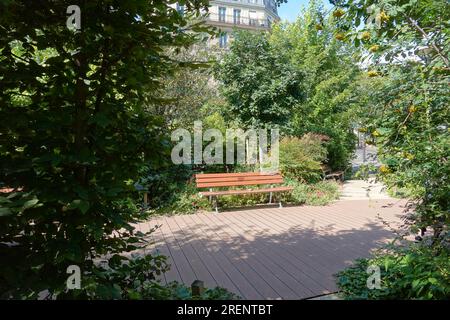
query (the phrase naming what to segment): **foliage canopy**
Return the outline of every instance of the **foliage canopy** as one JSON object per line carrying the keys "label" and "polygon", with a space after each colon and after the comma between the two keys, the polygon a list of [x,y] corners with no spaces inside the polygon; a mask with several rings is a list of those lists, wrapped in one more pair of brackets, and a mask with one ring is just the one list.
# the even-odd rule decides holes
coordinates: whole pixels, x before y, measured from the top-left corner
{"label": "foliage canopy", "polygon": [[[145,111],[145,106],[161,103],[157,93],[163,88],[162,77],[180,66],[164,53],[167,47],[187,47],[196,40],[196,32],[187,32],[188,24],[170,5],[172,1],[80,1],[82,20],[81,30],[69,30],[66,26],[68,1],[1,1],[0,8],[0,77],[2,84],[0,95],[0,118],[6,120],[0,123],[0,179],[5,188],[0,197],[0,256],[9,263],[0,265],[0,291],[3,297],[17,297],[36,298],[40,291],[47,290],[49,298],[70,295],[98,297],[116,297],[114,293],[127,288],[105,283],[107,269],[94,265],[95,258],[111,255],[110,266],[128,262],[128,258],[119,254],[137,249],[142,241],[142,234],[136,232],[131,224],[140,218],[139,211],[130,199],[137,195],[134,184],[139,177],[139,171],[143,164],[158,167],[165,152],[160,118]],[[82,281],[82,290],[66,292],[66,268],[73,264],[80,266],[86,281]],[[164,268],[159,261],[149,257],[140,261],[148,266],[147,278],[151,280]],[[203,0],[183,1],[194,14],[208,3]],[[194,26],[193,31],[198,31],[201,26]]]}

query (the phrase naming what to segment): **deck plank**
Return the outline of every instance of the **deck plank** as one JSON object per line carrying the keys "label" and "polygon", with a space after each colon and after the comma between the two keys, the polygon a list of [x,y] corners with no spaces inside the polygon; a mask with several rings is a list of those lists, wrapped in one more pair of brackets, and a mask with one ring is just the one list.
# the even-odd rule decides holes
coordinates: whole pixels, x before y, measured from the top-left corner
{"label": "deck plank", "polygon": [[163,225],[151,234],[152,244],[143,252],[148,253],[157,251],[168,256],[173,268],[165,274],[166,281],[181,281],[188,285],[195,279],[203,280],[209,288],[217,285],[224,287],[246,299],[301,299],[336,291],[336,286],[333,274],[349,265],[355,258],[368,256],[371,251],[395,236],[392,231],[378,219],[378,215],[392,226],[399,226],[406,202],[403,200],[381,199],[376,201],[368,200],[359,200],[337,201],[330,205],[317,207],[307,206],[246,208],[218,213],[201,213],[168,217],[156,217],[140,224],[138,230],[147,231],[155,224]]}
{"label": "deck plank", "polygon": [[177,243],[188,261],[191,267],[195,274],[196,279],[201,279],[206,287],[212,288],[217,286],[217,283],[212,275],[210,270],[206,268],[201,258],[190,242],[190,235],[186,233],[181,229],[176,221],[176,217],[172,217],[174,218],[166,219],[165,221],[169,229],[176,239]]}
{"label": "deck plank", "polygon": [[170,251],[170,255],[172,260],[176,263],[178,271],[182,281],[187,285],[190,285],[193,281],[197,279],[195,272],[192,268],[187,257],[178,244],[176,237],[172,234],[166,222],[167,218],[162,221],[162,225],[159,229],[165,240],[167,246]]}
{"label": "deck plank", "polygon": [[[225,241],[228,245],[222,248],[226,255],[232,259],[234,265],[236,265],[240,272],[254,288],[264,296],[271,299],[279,299],[283,294],[289,296],[293,294],[287,287],[278,284],[278,282],[275,277],[263,269],[259,262],[252,261],[251,257],[251,253],[237,249],[240,245],[240,241],[237,239],[232,237],[222,230],[227,226],[223,225],[214,225],[206,223],[206,215],[199,214],[198,216],[208,227],[211,232],[209,234],[211,241]],[[267,276],[271,279],[269,280],[263,276]],[[274,288],[278,286],[279,292]]]}
{"label": "deck plank", "polygon": [[[296,278],[287,272],[278,264],[278,265],[269,257],[261,251],[261,247],[254,242],[252,246],[244,245],[241,246],[241,251],[245,253],[248,256],[247,263],[252,264],[259,267],[253,269],[262,277],[269,281],[271,286],[281,297],[286,296],[291,296],[294,298],[299,295],[304,295],[313,292],[306,287],[300,285],[291,285],[297,281]],[[252,239],[245,235],[245,231],[233,229],[238,225],[222,219],[224,215],[216,215],[214,219],[210,219],[211,223],[218,223],[222,225],[221,230],[237,241],[246,243]],[[204,218],[210,218],[207,214]]]}
{"label": "deck plank", "polygon": [[171,251],[166,242],[164,236],[158,227],[152,234],[153,238],[155,242],[152,248],[152,254],[161,254],[167,256],[167,262],[170,267],[168,271],[164,273],[164,277],[166,284],[172,281],[182,282],[182,280],[177,263],[172,256]]}
{"label": "deck plank", "polygon": [[[189,235],[191,244],[194,249],[212,275],[217,286],[224,287],[228,288],[232,292],[242,296],[242,294],[237,286],[233,283],[232,278],[232,273],[230,274],[228,270],[222,266],[221,259],[215,256],[208,248],[205,242],[200,234],[191,232]],[[183,215],[174,217],[179,226],[181,230],[189,230],[191,227],[188,222],[185,221],[185,217]]]}
{"label": "deck plank", "polygon": [[[280,250],[279,246],[275,247],[264,241],[259,241],[255,242],[252,242],[250,246],[247,246],[246,250],[251,251],[255,251],[265,265],[269,267],[273,271],[280,271],[279,277],[283,278],[290,287],[301,295],[307,295],[315,292],[312,290],[318,290],[322,292],[327,289],[325,287],[321,287],[319,283],[317,283],[304,272],[294,264],[291,263],[290,259],[285,257],[283,254],[283,250]],[[255,235],[251,230],[251,226],[245,224],[230,216],[221,215],[217,215],[217,219],[222,220],[228,219],[228,225],[233,226],[231,231],[242,236],[245,242],[251,241]]]}
{"label": "deck plank", "polygon": [[[329,274],[329,270],[325,268],[322,268],[315,263],[309,262],[307,256],[311,256],[311,250],[308,250],[309,246],[302,245],[297,247],[297,250],[292,250],[287,242],[277,240],[277,244],[269,239],[266,241],[261,241],[265,247],[264,251],[276,261],[284,262],[283,268],[290,269],[292,274],[298,277],[299,281],[308,285],[308,288],[312,288],[319,292],[319,291],[325,293],[330,283],[334,283],[334,280],[325,279],[324,276]],[[251,211],[247,211],[247,218],[242,219],[242,223],[248,222],[252,221],[246,225],[248,232],[255,234],[254,229],[270,227],[272,230],[274,224],[268,226],[256,219],[252,219],[251,214],[250,216]],[[322,283],[327,280],[329,280],[327,284],[323,285]],[[256,232],[261,235],[260,231]],[[288,242],[292,242],[291,238]]]}

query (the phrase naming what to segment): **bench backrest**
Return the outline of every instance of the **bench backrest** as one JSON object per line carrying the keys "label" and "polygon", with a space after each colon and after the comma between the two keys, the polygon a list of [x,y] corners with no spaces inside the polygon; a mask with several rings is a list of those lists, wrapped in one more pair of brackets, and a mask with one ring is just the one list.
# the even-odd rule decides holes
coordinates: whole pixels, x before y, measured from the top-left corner
{"label": "bench backrest", "polygon": [[224,173],[202,174],[197,174],[195,175],[197,187],[200,188],[226,187],[237,186],[253,185],[272,184],[279,184],[283,183],[283,179],[280,173],[270,173],[248,172],[243,173]]}

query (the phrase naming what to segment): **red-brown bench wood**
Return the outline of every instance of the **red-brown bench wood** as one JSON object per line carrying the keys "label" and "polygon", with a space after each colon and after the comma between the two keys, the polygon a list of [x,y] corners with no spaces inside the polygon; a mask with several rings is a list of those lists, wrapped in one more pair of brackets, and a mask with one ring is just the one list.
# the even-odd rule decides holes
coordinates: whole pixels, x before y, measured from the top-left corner
{"label": "red-brown bench wood", "polygon": [[[217,213],[218,211],[217,197],[225,195],[254,194],[259,193],[269,193],[269,203],[272,203],[272,194],[275,192],[287,192],[292,190],[294,188],[282,186],[274,187],[274,185],[279,185],[283,183],[283,179],[280,173],[276,173],[243,172],[245,173],[224,173],[202,174],[195,174],[197,188],[209,188],[209,191],[200,191],[200,195],[209,197],[211,202],[213,197],[215,200],[215,209]],[[262,185],[271,185],[271,188],[252,188],[240,189],[218,190],[213,190],[213,188],[247,186],[260,186]],[[281,201],[278,205],[282,206]]]}

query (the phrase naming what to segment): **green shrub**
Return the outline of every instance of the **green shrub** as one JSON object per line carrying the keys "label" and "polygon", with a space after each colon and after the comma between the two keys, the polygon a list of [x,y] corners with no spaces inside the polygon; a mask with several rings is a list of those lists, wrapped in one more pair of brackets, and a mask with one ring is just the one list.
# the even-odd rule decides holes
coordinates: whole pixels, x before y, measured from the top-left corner
{"label": "green shrub", "polygon": [[134,300],[138,299],[159,300],[214,300],[239,299],[239,297],[225,289],[219,287],[208,289],[200,296],[193,296],[190,288],[184,284],[174,281],[164,285],[157,277],[160,276],[169,269],[165,256],[157,255],[153,256],[148,254],[144,256],[140,256],[132,255],[129,259],[123,256],[115,255],[111,257],[106,265],[100,263],[95,266],[93,274],[83,274],[82,279],[84,285],[82,290],[75,290],[75,296],[62,293],[57,297],[60,299],[71,298],[94,299],[117,299]]}
{"label": "green shrub", "polygon": [[[191,166],[185,165],[177,165],[169,164],[162,168],[154,169],[149,166],[147,166],[141,169],[141,178],[139,181],[140,186],[149,193],[149,206],[153,208],[157,208],[162,206],[166,206],[174,201],[174,197],[179,196],[180,192],[183,192],[189,180],[193,175],[194,171]],[[166,158],[167,163],[171,162],[170,158]]]}
{"label": "green shrub", "polygon": [[245,195],[236,195],[224,196],[219,198],[219,203],[220,207],[225,208],[243,207],[248,206],[253,206],[259,204],[263,204],[268,202],[268,194],[249,194]]}
{"label": "green shrub", "polygon": [[[273,198],[273,202],[277,202],[280,200],[284,203],[299,205],[305,204],[308,205],[326,205],[339,198],[340,188],[338,183],[333,181],[322,181],[315,184],[306,184],[293,180],[287,179],[285,185],[294,187],[293,191],[279,194],[274,193]],[[183,189],[173,195],[173,198],[165,205],[163,205],[158,208],[147,211],[147,215],[158,214],[164,214],[168,215],[177,214],[191,214],[201,210],[210,211],[214,208],[207,197],[201,197],[198,190],[193,183],[187,183]],[[268,194],[250,194],[246,195],[232,195],[219,197],[219,206],[223,209],[258,205],[268,203]]]}
{"label": "green shrub", "polygon": [[343,128],[338,129],[336,128],[323,128],[323,132],[331,138],[326,144],[326,148],[328,157],[327,163],[329,167],[333,170],[344,170],[348,168],[350,160],[351,160],[354,154],[356,142],[356,138],[355,134],[348,130],[343,130]]}
{"label": "green shrub", "polygon": [[184,181],[170,187],[172,191],[171,196],[167,198],[165,202],[161,202],[159,206],[155,209],[149,210],[148,214],[186,214],[195,213],[198,209],[205,210],[211,210],[212,207],[207,197],[200,196],[199,191],[196,187],[195,183],[188,181]]}
{"label": "green shrub", "polygon": [[375,165],[370,163],[366,164],[361,164],[353,174],[352,173],[351,179],[360,180],[368,180],[370,176],[377,172],[377,169]]}
{"label": "green shrub", "polygon": [[[309,205],[326,205],[339,198],[340,191],[340,187],[338,183],[334,181],[321,181],[315,184],[307,184],[291,179],[286,179],[285,184],[286,185],[295,187],[292,191],[279,194],[274,192],[273,198],[273,202],[281,201],[285,203],[300,205],[304,204]],[[147,214],[189,214],[194,213],[199,210],[204,210],[208,211],[212,210],[213,206],[207,197],[201,197],[194,183],[187,183],[184,188],[175,194],[170,203],[155,210],[149,210]],[[269,194],[260,194],[232,195],[219,197],[219,206],[223,209],[258,205],[268,203]]]}
{"label": "green shrub", "polygon": [[319,135],[311,134],[305,134],[302,138],[294,137],[284,137],[280,142],[280,168],[283,176],[303,182],[312,182],[319,181],[322,173],[321,163],[325,161],[327,153],[326,149],[323,145]]}
{"label": "green shrub", "polygon": [[[381,253],[370,259],[360,259],[355,262],[355,265],[337,274],[337,284],[342,295],[346,299],[450,299],[450,256],[448,250],[442,248],[437,251],[428,247],[422,246],[415,244],[406,248],[397,248],[393,251]],[[366,272],[368,265],[375,265],[380,267],[381,277],[381,289],[367,289],[367,283],[368,273]]]}
{"label": "green shrub", "polygon": [[340,190],[339,184],[334,181],[322,181],[315,184],[307,184],[301,183],[295,180],[287,179],[286,181],[286,185],[294,187],[291,193],[284,193],[282,196],[282,201],[293,204],[320,205],[326,205],[330,203],[330,202],[339,198]]}
{"label": "green shrub", "polygon": [[185,285],[178,282],[172,282],[165,286],[156,287],[152,287],[150,292],[149,297],[158,296],[158,299],[165,300],[237,300],[241,299],[239,296],[231,292],[224,288],[218,287],[206,289],[202,295],[198,296],[193,296],[192,293],[191,288]]}

